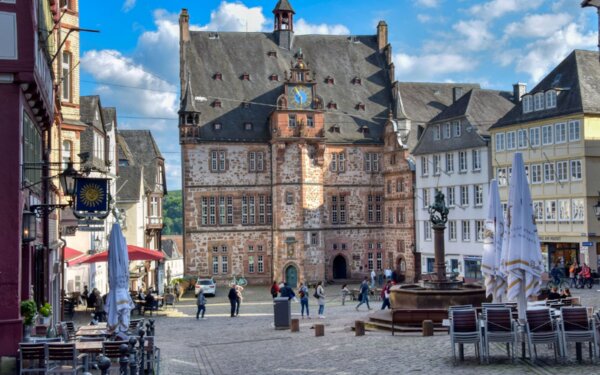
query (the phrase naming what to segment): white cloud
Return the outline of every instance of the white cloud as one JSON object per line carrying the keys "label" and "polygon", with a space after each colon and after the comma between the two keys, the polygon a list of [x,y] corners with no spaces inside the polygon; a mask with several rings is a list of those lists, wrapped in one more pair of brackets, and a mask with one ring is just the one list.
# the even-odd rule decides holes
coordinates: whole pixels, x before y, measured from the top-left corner
{"label": "white cloud", "polygon": [[513,22],[506,26],[505,31],[505,37],[514,37],[535,38],[548,37],[572,21],[572,16],[565,13],[560,13],[556,14],[541,14],[527,15],[519,22]]}
{"label": "white cloud", "polygon": [[330,25],[322,23],[323,24],[311,24],[307,23],[304,19],[301,18],[295,21],[294,28],[294,32],[299,35],[306,34],[323,34],[342,35],[346,35],[350,34],[350,30],[346,26],[339,24]]}
{"label": "white cloud", "polygon": [[431,22],[432,18],[430,15],[424,14],[418,14],[417,16],[417,20],[422,23],[426,23]]}
{"label": "white cloud", "polygon": [[441,0],[417,0],[415,1],[418,6],[430,8],[434,8],[439,6],[441,2]]}
{"label": "white cloud", "polygon": [[474,59],[459,55],[454,53],[426,54],[417,56],[399,53],[394,55],[393,59],[395,66],[398,80],[407,81],[425,81],[435,79],[444,79],[446,75],[454,73],[462,73],[470,71],[476,67],[477,63]]}
{"label": "white cloud", "polygon": [[486,22],[479,20],[471,20],[467,21],[460,21],[453,26],[453,29],[466,38],[463,40],[459,40],[458,45],[473,51],[483,50],[489,48],[492,44],[494,40],[494,37],[489,30]]}
{"label": "white cloud", "polygon": [[124,12],[128,12],[129,11],[135,7],[136,1],[137,0],[125,0],[124,5],[123,3],[122,9]]}
{"label": "white cloud", "polygon": [[484,19],[493,19],[501,17],[507,13],[516,12],[520,12],[533,9],[536,9],[543,4],[544,0],[492,0],[485,3],[472,6],[469,10],[470,13],[479,18]]}
{"label": "white cloud", "polygon": [[215,11],[211,11],[210,22],[203,26],[195,27],[196,30],[225,31],[246,31],[251,32],[264,31],[267,21],[262,12],[262,7],[254,7],[250,8],[241,3],[231,3],[223,1]]}

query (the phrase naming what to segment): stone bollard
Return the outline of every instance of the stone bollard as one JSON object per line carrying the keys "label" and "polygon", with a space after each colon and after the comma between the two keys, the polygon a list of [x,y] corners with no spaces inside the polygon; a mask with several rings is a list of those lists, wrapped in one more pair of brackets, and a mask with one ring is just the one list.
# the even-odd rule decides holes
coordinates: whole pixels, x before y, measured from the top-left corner
{"label": "stone bollard", "polygon": [[138,331],[138,336],[140,352],[139,359],[140,367],[139,365],[140,373],[144,373],[145,371],[145,339],[144,341],[145,332],[141,327]]}
{"label": "stone bollard", "polygon": [[364,336],[365,334],[365,325],[364,321],[358,320],[356,320],[355,323],[355,336]]}
{"label": "stone bollard", "polygon": [[129,358],[130,374],[132,375],[136,375],[138,372],[138,362],[137,351],[135,347],[137,343],[137,339],[134,337],[130,337],[129,342],[129,352],[130,356]]}
{"label": "stone bollard", "polygon": [[127,344],[121,344],[119,348],[120,350],[120,356],[119,363],[120,367],[119,374],[122,375],[128,375],[129,373],[129,348]]}
{"label": "stone bollard", "polygon": [[111,363],[110,359],[102,355],[100,355],[98,361],[98,366],[101,372],[101,375],[107,375],[108,373],[109,368],[111,367]]}
{"label": "stone bollard", "polygon": [[300,331],[299,320],[300,319],[292,319],[291,322],[291,332],[298,332]]}
{"label": "stone bollard", "polygon": [[422,335],[425,336],[433,336],[434,334],[434,325],[432,320],[424,320],[422,323]]}
{"label": "stone bollard", "polygon": [[322,324],[315,324],[314,326],[315,332],[315,336],[318,337],[324,336],[325,331],[324,329],[324,325]]}

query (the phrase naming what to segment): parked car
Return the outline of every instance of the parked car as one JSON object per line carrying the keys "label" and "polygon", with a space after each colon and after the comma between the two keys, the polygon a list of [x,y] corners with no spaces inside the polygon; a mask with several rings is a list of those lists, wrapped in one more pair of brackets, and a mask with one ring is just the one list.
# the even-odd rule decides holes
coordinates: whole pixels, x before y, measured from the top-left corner
{"label": "parked car", "polygon": [[196,283],[195,286],[195,295],[197,296],[199,292],[200,288],[202,288],[205,295],[210,295],[215,296],[216,294],[216,283],[214,279],[212,278],[198,278]]}

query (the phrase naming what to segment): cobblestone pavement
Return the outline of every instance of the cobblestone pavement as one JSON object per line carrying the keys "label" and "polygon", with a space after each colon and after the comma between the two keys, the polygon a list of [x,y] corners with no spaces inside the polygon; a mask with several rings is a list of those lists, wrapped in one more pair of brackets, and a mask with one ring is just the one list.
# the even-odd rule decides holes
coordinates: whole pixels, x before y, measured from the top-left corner
{"label": "cobblestone pavement", "polygon": [[[573,361],[559,365],[554,364],[553,352],[544,346],[539,346],[538,353],[543,359],[535,367],[527,361],[518,361],[515,365],[506,358],[504,349],[499,346],[492,347],[492,365],[480,365],[474,358],[473,346],[469,345],[465,350],[466,361],[454,366],[448,334],[440,334],[433,337],[422,337],[416,334],[391,336],[389,332],[368,332],[364,337],[355,337],[350,328],[355,319],[365,317],[368,311],[363,305],[358,313],[351,302],[342,307],[339,297],[330,298],[326,307],[326,319],[301,320],[300,333],[292,333],[288,330],[275,330],[273,323],[273,309],[268,287],[255,287],[246,289],[239,317],[230,319],[225,287],[221,288],[215,298],[208,298],[206,320],[195,320],[195,301],[191,295],[181,301],[176,307],[157,317],[157,340],[162,352],[162,372],[169,374],[187,374],[220,375],[252,373],[257,374],[359,374],[406,373],[427,373],[433,370],[444,370],[464,374],[593,374],[598,372],[598,367],[590,364],[584,348],[584,364],[578,364]],[[582,291],[574,291],[574,295],[581,295],[583,305],[600,307],[600,293],[593,289]],[[314,322],[323,322],[325,326],[325,337],[315,337],[311,327]],[[328,286],[327,292],[330,297],[338,292],[339,286]],[[310,299],[311,313],[316,313],[317,306],[315,298]],[[292,303],[292,312],[299,315],[299,303]],[[380,308],[380,302],[373,302],[371,308]],[[570,357],[574,357],[574,348],[570,348]]]}

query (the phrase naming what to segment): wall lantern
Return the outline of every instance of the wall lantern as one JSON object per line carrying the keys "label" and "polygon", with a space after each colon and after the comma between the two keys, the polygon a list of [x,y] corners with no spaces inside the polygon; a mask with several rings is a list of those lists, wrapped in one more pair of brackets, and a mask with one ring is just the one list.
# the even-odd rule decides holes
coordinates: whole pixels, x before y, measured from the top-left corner
{"label": "wall lantern", "polygon": [[37,238],[37,228],[36,217],[35,213],[28,210],[24,210],[22,216],[22,243],[29,243]]}

